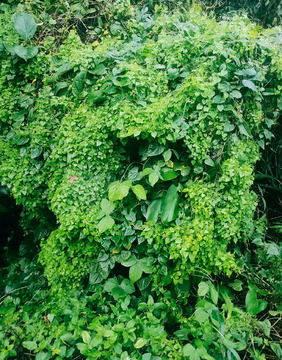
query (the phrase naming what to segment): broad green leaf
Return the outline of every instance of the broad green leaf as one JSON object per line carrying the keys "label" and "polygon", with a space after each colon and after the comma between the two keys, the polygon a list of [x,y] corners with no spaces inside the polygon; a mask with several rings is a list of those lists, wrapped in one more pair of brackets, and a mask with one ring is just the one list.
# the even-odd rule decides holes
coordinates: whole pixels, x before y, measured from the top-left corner
{"label": "broad green leaf", "polygon": [[263,320],[265,321],[257,321],[257,326],[258,324],[259,329],[261,329],[266,336],[269,337],[270,335],[270,331],[272,326],[269,320],[267,319]]}
{"label": "broad green leaf", "polygon": [[132,282],[135,282],[141,278],[143,271],[141,262],[138,261],[135,265],[131,266],[129,272],[129,277]]}
{"label": "broad green leaf", "polygon": [[248,133],[243,124],[241,124],[239,125],[238,126],[240,133],[248,137],[252,136]]}
{"label": "broad green leaf", "polygon": [[103,338],[97,335],[91,340],[90,345],[91,347],[95,347],[103,342]]}
{"label": "broad green leaf", "polygon": [[173,171],[172,169],[168,168],[163,168],[162,171],[162,176],[164,181],[168,181],[173,179],[179,176],[180,175],[179,172]]}
{"label": "broad green leaf", "polygon": [[104,89],[100,89],[90,93],[88,96],[87,101],[88,104],[92,103],[99,99],[103,95],[104,91]]}
{"label": "broad green leaf", "polygon": [[253,315],[255,315],[262,311],[266,308],[268,304],[267,301],[263,300],[258,300],[257,297],[257,292],[253,289],[249,291],[246,296],[246,308],[247,312]]}
{"label": "broad green leaf", "polygon": [[135,288],[133,283],[128,279],[124,279],[120,285],[120,286],[127,294],[131,294],[135,292]]}
{"label": "broad green leaf", "polygon": [[185,168],[184,166],[181,170],[181,175],[184,177],[188,176],[190,174],[191,170],[191,168],[187,166]]}
{"label": "broad green leaf", "polygon": [[31,150],[31,159],[34,159],[40,156],[42,152],[42,147],[34,149]]}
{"label": "broad green leaf", "polygon": [[138,261],[135,255],[136,254],[130,254],[130,257],[122,261],[121,264],[126,267],[130,267],[136,264],[137,260]]}
{"label": "broad green leaf", "polygon": [[32,15],[25,13],[21,13],[16,16],[14,23],[15,29],[18,33],[26,42],[32,38],[35,33],[36,29],[36,23]]}
{"label": "broad green leaf", "polygon": [[138,199],[145,200],[147,199],[146,194],[146,192],[142,185],[139,184],[134,186],[133,185],[132,190],[137,197]]}
{"label": "broad green leaf", "polygon": [[73,344],[75,342],[74,337],[72,333],[67,333],[63,334],[60,338],[61,340],[66,342],[70,344]]}
{"label": "broad green leaf", "polygon": [[188,337],[187,337],[190,332],[190,330],[188,329],[180,329],[182,330],[175,331],[174,334],[175,335],[181,340],[188,340]]}
{"label": "broad green leaf", "polygon": [[142,355],[142,360],[152,360],[152,356],[151,353],[147,353]]}
{"label": "broad green leaf", "polygon": [[76,345],[78,349],[81,353],[81,354],[86,355],[87,351],[88,353],[88,348],[89,348],[87,344],[81,343],[77,343]]}
{"label": "broad green leaf", "polygon": [[264,132],[265,138],[269,140],[273,137],[274,137],[273,133],[266,129],[264,129]]}
{"label": "broad green leaf", "polygon": [[97,227],[98,227],[99,232],[101,232],[101,233],[107,230],[112,228],[114,226],[115,222],[113,218],[110,216],[108,215],[106,216],[100,220]]}
{"label": "broad green leaf", "polygon": [[221,104],[225,102],[224,97],[223,99],[220,95],[216,95],[213,99],[213,103],[217,104]]}
{"label": "broad green leaf", "polygon": [[51,324],[53,322],[55,315],[56,314],[48,314],[47,317]]}
{"label": "broad green leaf", "polygon": [[149,182],[152,187],[156,184],[159,179],[159,176],[158,175],[154,170],[151,174],[150,172],[149,178]]}
{"label": "broad green leaf", "polygon": [[140,260],[141,265],[142,263],[142,268],[144,272],[148,274],[152,273],[154,269],[153,264],[155,263],[156,259],[153,257],[145,257],[141,259]]}
{"label": "broad green leaf", "polygon": [[245,69],[241,72],[243,72],[244,76],[252,76],[256,75],[256,70],[254,69]]}
{"label": "broad green leaf", "polygon": [[257,88],[255,84],[251,81],[249,80],[244,80],[246,79],[242,80],[242,82],[243,86],[248,88],[252,90],[257,92]]}
{"label": "broad green leaf", "polygon": [[211,299],[215,305],[217,304],[218,300],[218,293],[214,287],[212,285],[210,288]]}
{"label": "broad green leaf", "polygon": [[177,192],[177,188],[173,185],[171,185],[166,195],[163,199],[161,206],[161,221],[166,224],[176,219],[176,218],[178,214],[178,209],[179,197]]}
{"label": "broad green leaf", "polygon": [[278,256],[280,253],[280,248],[277,244],[273,243],[269,244],[267,251],[267,255],[269,255],[269,257],[274,256]]}
{"label": "broad green leaf", "polygon": [[172,151],[169,149],[167,150],[162,154],[165,161],[169,161],[172,155]]}
{"label": "broad green leaf", "polygon": [[22,345],[23,345],[23,347],[29,350],[35,350],[37,347],[37,345],[35,341],[24,341]]}
{"label": "broad green leaf", "polygon": [[55,87],[55,94],[56,96],[58,92],[62,89],[64,89],[68,87],[68,84],[65,82],[58,82]]}
{"label": "broad green leaf", "polygon": [[152,173],[153,171],[154,173],[154,170],[150,168],[145,168],[142,172],[141,176],[143,177],[148,175]]}
{"label": "broad green leaf", "polygon": [[104,65],[100,63],[101,64],[98,64],[92,72],[93,74],[98,75],[103,75],[107,73],[106,67]]}
{"label": "broad green leaf", "polygon": [[114,332],[111,330],[105,330],[104,335],[106,337],[110,337],[114,335]]}
{"label": "broad green leaf", "polygon": [[122,183],[118,182],[118,181],[111,184],[110,183],[109,190],[109,198],[111,202],[118,200],[121,200],[127,196],[130,188],[132,185],[132,181],[128,180]]}
{"label": "broad green leaf", "polygon": [[161,207],[162,199],[160,198],[158,199],[156,199],[151,202],[148,207],[147,210],[146,218],[148,222],[153,222],[154,224],[157,222]]}
{"label": "broad green leaf", "polygon": [[146,339],[141,338],[135,343],[134,347],[138,349],[138,348],[142,348],[143,346],[147,344],[148,340]]}
{"label": "broad green leaf", "polygon": [[83,340],[83,342],[89,345],[91,340],[90,334],[86,331],[82,331],[81,336]]}
{"label": "broad green leaf", "polygon": [[179,283],[175,285],[175,290],[178,296],[180,294],[185,294],[187,296],[189,295],[190,289],[190,280],[183,280],[183,283],[181,284]]}
{"label": "broad green leaf", "polygon": [[214,167],[214,161],[210,158],[209,158],[205,160],[204,163],[209,166]]}
{"label": "broad green leaf", "polygon": [[141,291],[147,288],[151,282],[151,281],[150,277],[146,277],[145,279],[144,275],[140,280],[137,281],[137,285],[140,291]]}
{"label": "broad green leaf", "polygon": [[118,280],[114,278],[110,278],[112,279],[107,280],[104,286],[104,290],[107,292],[111,292],[113,289],[114,288],[119,286]]}
{"label": "broad green leaf", "polygon": [[82,71],[76,75],[73,81],[72,90],[74,96],[78,97],[83,90],[85,82],[85,77],[86,79],[87,72],[83,71]]}
{"label": "broad green leaf", "polygon": [[66,63],[62,65],[57,69],[57,75],[62,75],[73,69],[73,66],[70,64],[68,63]]}
{"label": "broad green leaf", "polygon": [[209,314],[201,308],[200,308],[196,309],[196,310],[194,314],[194,317],[197,322],[202,323],[206,321],[209,317]]}
{"label": "broad green leaf", "polygon": [[50,356],[49,354],[45,352],[41,352],[37,354],[36,355],[35,360],[47,360],[51,358],[51,354]]}
{"label": "broad green leaf", "polygon": [[138,167],[135,167],[129,171],[128,176],[128,180],[135,181],[140,180],[141,178],[141,176],[140,176]]}
{"label": "broad green leaf", "polygon": [[25,147],[21,147],[20,150],[20,156],[22,157],[26,154],[27,150]]}
{"label": "broad green leaf", "polygon": [[190,344],[186,344],[183,349],[183,352],[184,356],[189,356],[189,359],[192,360],[200,360],[200,356],[198,354],[197,349],[196,349]]}
{"label": "broad green leaf", "polygon": [[231,97],[236,98],[238,99],[242,97],[242,94],[237,90],[233,90],[230,94]]}
{"label": "broad green leaf", "polygon": [[204,296],[208,293],[209,289],[209,285],[205,282],[201,282],[198,286],[198,296]]}
{"label": "broad green leaf", "polygon": [[271,348],[278,358],[278,359],[282,359],[282,350],[279,344],[275,343],[270,343],[270,346]]}
{"label": "broad green leaf", "polygon": [[230,283],[229,286],[231,287],[236,291],[240,291],[242,290],[242,286],[243,282],[237,279],[233,282],[235,283]]}
{"label": "broad green leaf", "polygon": [[120,286],[116,286],[118,287],[113,288],[111,292],[112,296],[116,299],[121,298],[119,297],[123,297],[125,296],[125,292]]}
{"label": "broad green leaf", "polygon": [[106,199],[102,199],[101,204],[102,211],[103,211],[105,215],[110,215],[113,211],[115,208],[115,204],[112,203]]}
{"label": "broad green leaf", "polygon": [[14,48],[15,54],[16,54],[20,57],[26,61],[34,57],[38,54],[38,48],[36,47],[26,47],[19,45]]}
{"label": "broad green leaf", "polygon": [[143,149],[140,151],[140,155],[142,155],[142,157],[141,161],[143,161],[147,159],[149,157],[157,156],[163,153],[165,149],[165,147],[164,146],[157,143],[152,143],[147,147],[149,148]]}
{"label": "broad green leaf", "polygon": [[226,132],[230,132],[234,130],[235,126],[232,124],[228,122],[224,124],[224,131]]}

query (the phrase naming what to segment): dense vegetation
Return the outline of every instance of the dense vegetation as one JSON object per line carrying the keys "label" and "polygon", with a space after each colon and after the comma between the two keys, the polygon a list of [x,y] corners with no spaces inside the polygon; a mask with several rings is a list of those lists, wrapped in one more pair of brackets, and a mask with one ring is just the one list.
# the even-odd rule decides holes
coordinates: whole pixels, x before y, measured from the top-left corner
{"label": "dense vegetation", "polygon": [[281,52],[281,27],[264,29],[247,18],[237,16],[219,21],[204,13],[201,7],[182,2],[167,6],[163,3],[131,4],[125,0],[112,1],[54,3],[45,1],[11,2],[0,5],[0,113],[0,220],[5,232],[2,245],[5,251],[2,256],[0,314],[0,359],[57,359],[166,360],[282,359],[280,323],[282,310],[280,225],[274,224],[268,214],[271,191],[281,192],[279,120],[282,107],[281,84],[282,69]]}

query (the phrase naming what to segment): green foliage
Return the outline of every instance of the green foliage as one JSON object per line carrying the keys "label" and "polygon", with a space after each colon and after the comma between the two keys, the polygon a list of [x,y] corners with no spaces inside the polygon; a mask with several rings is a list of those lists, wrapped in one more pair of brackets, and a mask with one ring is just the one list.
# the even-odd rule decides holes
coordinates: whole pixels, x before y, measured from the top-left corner
{"label": "green foliage", "polygon": [[268,27],[280,24],[281,26],[282,5],[280,0],[270,1],[263,1],[253,0],[243,1],[239,0],[239,1],[230,0],[226,1],[218,0],[205,0],[199,2],[203,8],[207,11],[214,11],[217,16],[220,17],[231,16],[235,13],[243,14],[247,14],[249,18],[263,25]]}
{"label": "green foliage", "polygon": [[[23,253],[5,270],[4,291],[0,320],[1,356],[24,358],[27,350],[36,360],[74,358],[124,360],[195,359],[239,359],[248,356],[262,360],[269,351],[279,352],[279,348],[269,339],[273,325],[269,319],[256,320],[256,315],[267,311],[272,301],[261,298],[268,294],[257,286],[252,276],[256,269],[246,270],[250,263],[242,253],[253,239],[260,238],[263,254],[256,253],[261,262],[280,255],[282,249],[275,243],[261,241],[264,231],[263,220],[256,217],[257,197],[251,188],[254,180],[253,169],[259,158],[259,149],[267,146],[273,136],[270,128],[279,116],[281,97],[281,51],[277,46],[278,29],[263,31],[242,17],[220,22],[200,14],[195,6],[188,12],[168,14],[167,10],[155,4],[155,14],[151,13],[153,2],[141,9],[132,6],[126,0],[108,4],[114,19],[108,30],[100,16],[97,20],[96,36],[83,43],[75,30],[67,31],[69,25],[59,28],[66,16],[82,18],[93,11],[92,5],[59,3],[55,18],[37,8],[31,17],[25,3],[17,8],[2,7],[0,35],[2,43],[0,83],[1,105],[0,171],[1,183],[7,187],[18,205],[22,205],[22,225],[27,238],[32,235],[32,243],[41,247],[37,260],[32,252]],[[220,275],[229,287],[211,282],[211,276]],[[57,42],[49,37],[50,26],[61,35]],[[278,283],[278,270],[274,275],[273,285]],[[275,301],[276,311],[280,311],[279,300]],[[29,44],[32,37],[37,48]],[[27,43],[21,46],[19,36]],[[248,287],[242,280],[248,278]]]}

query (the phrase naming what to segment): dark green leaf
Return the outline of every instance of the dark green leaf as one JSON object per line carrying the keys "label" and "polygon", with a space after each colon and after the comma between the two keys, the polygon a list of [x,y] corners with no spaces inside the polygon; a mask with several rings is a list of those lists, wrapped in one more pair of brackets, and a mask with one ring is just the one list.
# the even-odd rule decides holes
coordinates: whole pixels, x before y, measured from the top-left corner
{"label": "dark green leaf", "polygon": [[145,277],[144,279],[144,275],[140,280],[137,281],[137,285],[140,291],[141,291],[147,288],[151,282],[151,281],[150,277]]}
{"label": "dark green leaf", "polygon": [[148,207],[146,217],[147,221],[151,221],[154,223],[156,223],[157,222],[161,207],[162,199],[160,198],[158,199],[156,199],[151,202]]}
{"label": "dark green leaf", "polygon": [[188,340],[188,337],[187,337],[190,332],[191,331],[187,329],[183,329],[181,330],[175,331],[174,334],[175,335],[181,340]]}
{"label": "dark green leaf", "polygon": [[171,185],[166,195],[163,199],[161,206],[161,219],[163,223],[168,223],[176,219],[176,218],[178,214],[178,209],[179,197],[177,192],[177,188],[173,185]]}
{"label": "dark green leaf", "polygon": [[180,174],[178,172],[174,171],[169,168],[163,168],[162,171],[162,176],[164,181],[168,181],[173,179],[179,176]]}
{"label": "dark green leaf", "polygon": [[247,312],[253,315],[255,315],[262,311],[266,308],[268,304],[267,301],[263,300],[258,300],[256,291],[253,289],[249,291],[246,296],[246,308]]}
{"label": "dark green leaf", "polygon": [[74,96],[78,97],[83,90],[86,76],[88,72],[82,71],[76,75],[73,81],[72,90]]}
{"label": "dark green leaf", "polygon": [[31,150],[31,159],[34,159],[40,156],[42,152],[42,147],[34,149]]}

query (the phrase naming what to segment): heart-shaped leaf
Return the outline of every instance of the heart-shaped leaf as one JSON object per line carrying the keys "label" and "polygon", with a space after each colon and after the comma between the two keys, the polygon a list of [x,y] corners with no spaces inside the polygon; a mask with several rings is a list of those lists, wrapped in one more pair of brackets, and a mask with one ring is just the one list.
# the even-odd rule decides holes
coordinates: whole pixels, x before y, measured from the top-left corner
{"label": "heart-shaped leaf", "polygon": [[31,39],[35,33],[36,29],[36,23],[32,15],[25,13],[21,13],[16,16],[14,23],[15,29],[18,33],[23,39],[23,40],[27,41]]}
{"label": "heart-shaped leaf", "polygon": [[26,61],[34,57],[38,54],[38,48],[36,47],[27,47],[27,48],[23,46],[19,45],[14,48],[15,54],[16,54],[20,57]]}

